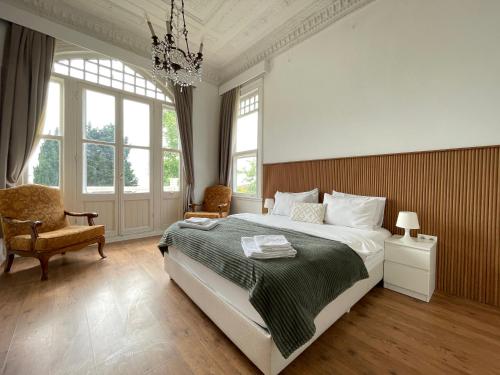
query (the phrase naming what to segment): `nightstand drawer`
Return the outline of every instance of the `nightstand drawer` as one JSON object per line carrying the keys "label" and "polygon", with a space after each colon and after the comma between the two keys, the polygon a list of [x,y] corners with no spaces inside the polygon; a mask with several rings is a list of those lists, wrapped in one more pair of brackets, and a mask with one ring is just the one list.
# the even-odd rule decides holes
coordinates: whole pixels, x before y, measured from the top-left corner
{"label": "nightstand drawer", "polygon": [[385,243],[385,259],[394,262],[422,269],[428,271],[430,268],[430,252],[397,245],[389,243]]}
{"label": "nightstand drawer", "polygon": [[411,267],[389,261],[385,261],[384,268],[384,282],[426,295],[429,293],[429,272],[424,270]]}

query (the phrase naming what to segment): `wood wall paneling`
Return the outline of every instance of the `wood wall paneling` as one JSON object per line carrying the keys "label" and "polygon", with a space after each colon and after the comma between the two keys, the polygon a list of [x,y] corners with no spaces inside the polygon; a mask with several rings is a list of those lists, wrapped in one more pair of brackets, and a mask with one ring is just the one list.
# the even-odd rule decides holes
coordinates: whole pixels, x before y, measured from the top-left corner
{"label": "wood wall paneling", "polygon": [[362,195],[385,196],[387,200],[384,218],[384,227],[395,233],[403,233],[395,224],[398,212],[404,210],[414,211],[418,213],[421,228],[419,232],[438,236],[437,269],[437,290],[500,307],[500,146],[486,147],[333,159],[270,164],[264,165],[263,197],[272,197],[277,190],[294,192],[308,190],[318,186],[322,193],[333,190]]}

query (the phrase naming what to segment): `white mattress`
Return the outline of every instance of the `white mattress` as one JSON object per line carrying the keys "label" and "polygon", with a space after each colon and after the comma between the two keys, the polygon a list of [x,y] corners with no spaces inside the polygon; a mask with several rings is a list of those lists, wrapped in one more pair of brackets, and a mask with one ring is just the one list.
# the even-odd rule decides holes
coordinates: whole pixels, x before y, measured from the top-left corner
{"label": "white mattress", "polygon": [[[384,260],[383,246],[384,239],[391,234],[386,230],[368,231],[330,225],[325,225],[302,223],[293,222],[287,217],[268,215],[241,214],[232,216],[276,227],[293,229],[326,238],[337,240],[347,244],[357,252],[361,249],[361,256],[369,273]],[[191,258],[172,246],[167,255],[188,270],[214,292],[248,318],[263,327],[267,327],[262,318],[249,301],[248,291],[219,275],[207,267]],[[319,227],[336,227],[334,228],[314,228]]]}

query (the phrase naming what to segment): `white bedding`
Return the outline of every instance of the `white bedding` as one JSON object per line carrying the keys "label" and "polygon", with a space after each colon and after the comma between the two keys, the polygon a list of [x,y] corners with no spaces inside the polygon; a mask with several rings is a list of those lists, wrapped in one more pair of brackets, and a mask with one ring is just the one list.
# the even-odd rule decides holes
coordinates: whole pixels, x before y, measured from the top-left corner
{"label": "white bedding", "polygon": [[392,235],[387,229],[381,228],[374,230],[366,230],[327,224],[318,224],[293,221],[288,216],[270,215],[263,215],[244,213],[232,215],[233,217],[242,219],[273,227],[293,230],[328,239],[338,241],[344,243],[350,247],[365,261],[370,257],[384,249],[384,240]]}
{"label": "white bedding", "polygon": [[[238,214],[233,216],[239,218],[279,228],[287,228],[342,242],[354,249],[362,258],[369,273],[383,261],[384,255],[383,250],[384,238],[390,236],[390,232],[384,229],[373,231],[328,225],[315,224],[291,221],[289,217],[274,215]],[[248,291],[222,277],[205,266],[174,248],[170,248],[168,256],[190,271],[196,277],[220,296],[224,300],[235,308],[248,318],[262,327],[266,327],[262,318],[249,302]]]}

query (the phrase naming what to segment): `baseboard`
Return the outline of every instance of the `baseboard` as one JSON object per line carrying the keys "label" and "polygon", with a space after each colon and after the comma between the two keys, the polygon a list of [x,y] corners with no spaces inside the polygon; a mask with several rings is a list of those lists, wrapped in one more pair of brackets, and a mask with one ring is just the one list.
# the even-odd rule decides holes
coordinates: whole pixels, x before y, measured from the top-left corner
{"label": "baseboard", "polygon": [[120,242],[130,240],[145,238],[159,236],[163,234],[165,230],[156,230],[158,231],[153,231],[141,233],[137,233],[106,238],[106,243]]}

